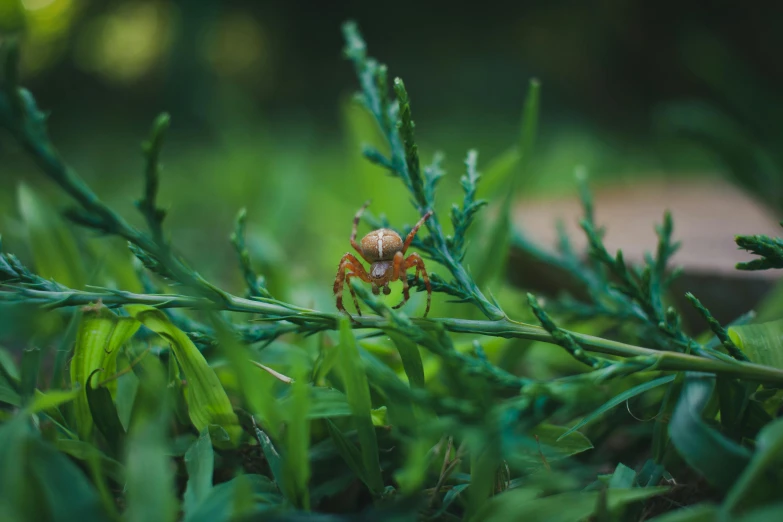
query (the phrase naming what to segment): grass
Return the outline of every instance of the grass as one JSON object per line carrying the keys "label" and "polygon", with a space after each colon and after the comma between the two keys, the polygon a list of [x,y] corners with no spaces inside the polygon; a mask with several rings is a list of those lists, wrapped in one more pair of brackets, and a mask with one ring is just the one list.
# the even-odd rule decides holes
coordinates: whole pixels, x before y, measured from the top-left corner
{"label": "grass", "polygon": [[[518,143],[484,168],[475,149],[466,152],[459,184],[444,175],[442,153],[426,154],[418,147],[419,132],[405,84],[369,55],[355,24],[344,24],[345,56],[353,64],[360,88],[357,98],[374,126],[375,139],[362,150],[376,177],[385,171],[395,212],[366,215],[365,225],[407,231],[420,215],[435,211],[411,246],[427,260],[436,297],[431,318],[420,318],[423,284],[410,276],[416,299],[398,311],[357,282],[352,286],[368,315],[351,319],[335,310],[331,295],[308,285],[295,286],[291,266],[268,249],[249,250],[247,210],[239,209],[232,235],[226,230],[242,292],[233,291],[198,270],[209,244],[193,260],[178,248],[179,233],[160,204],[168,114],[157,118],[143,147],[142,193],[132,200],[141,219],[133,220],[102,199],[56,149],[32,94],[17,85],[15,46],[6,47],[0,122],[69,203],[60,213],[43,196],[25,185],[17,193],[33,263],[25,263],[10,253],[0,253],[0,328],[23,334],[21,356],[0,350],[1,515],[10,520],[578,520],[641,520],[653,514],[685,520],[733,516],[773,516],[780,508],[778,463],[783,437],[778,413],[783,376],[780,322],[752,324],[752,313],[721,326],[692,294],[689,298],[711,329],[695,338],[682,330],[678,311],[668,304],[670,284],[677,275],[668,262],[678,247],[673,219],[664,212],[656,247],[643,266],[631,266],[602,245],[603,227],[595,222],[586,177],[577,179],[584,206],[582,226],[590,244],[586,261],[563,235],[558,253],[546,253],[510,225],[510,206],[530,168],[538,128],[540,85],[530,81]],[[505,283],[505,259],[512,243],[549,263],[566,268],[583,284],[587,300],[563,296],[545,302]],[[737,244],[763,257],[742,269],[771,269],[779,266],[779,238],[737,237]],[[681,482],[698,485],[688,508],[678,509]],[[319,210],[299,203],[308,218],[316,219]],[[270,238],[282,234],[279,224],[269,223]],[[216,205],[220,195],[204,194],[205,204]]]}

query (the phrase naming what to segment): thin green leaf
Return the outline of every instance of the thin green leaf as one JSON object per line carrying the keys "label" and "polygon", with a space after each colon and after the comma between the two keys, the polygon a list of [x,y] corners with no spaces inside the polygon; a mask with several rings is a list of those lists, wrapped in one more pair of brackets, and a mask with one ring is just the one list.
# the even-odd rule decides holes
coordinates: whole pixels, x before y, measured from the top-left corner
{"label": "thin green leaf", "polygon": [[74,400],[79,394],[79,390],[52,390],[44,392],[36,390],[33,399],[26,405],[26,411],[31,414],[52,409]]}
{"label": "thin green leaf", "polygon": [[453,487],[447,492],[442,501],[439,510],[432,516],[435,518],[444,514],[448,509],[457,499],[462,492],[470,486],[470,484],[460,484]]}
{"label": "thin green leaf", "polygon": [[690,467],[702,474],[711,484],[727,492],[748,464],[751,456],[747,449],[735,443],[710,426],[702,419],[703,411],[712,394],[714,387],[714,377],[689,374],[685,382],[669,427],[669,431],[672,443],[680,455]]}
{"label": "thin green leaf", "polygon": [[14,380],[4,371],[0,368],[0,402],[12,405],[13,406],[20,406],[22,402],[19,392],[19,380]]}
{"label": "thin green leaf", "polygon": [[123,519],[128,522],[147,522],[153,520],[164,522],[173,522],[177,517],[177,508],[178,504],[175,493],[174,472],[169,459],[169,441],[167,436],[171,406],[166,394],[166,372],[159,360],[154,357],[147,357],[140,364],[145,377],[140,380],[128,435],[127,450],[125,461],[127,479],[125,484],[127,505]]}
{"label": "thin green leaf", "polygon": [[252,513],[259,513],[267,510],[279,508],[284,500],[276,490],[275,484],[266,477],[261,475],[240,475],[231,480],[214,486],[196,511],[188,518],[188,522],[225,522],[252,519]]}
{"label": "thin green leaf", "polygon": [[83,257],[73,235],[63,220],[54,210],[51,204],[43,201],[38,195],[25,184],[20,184],[18,191],[19,209],[28,231],[30,244],[37,273],[41,276],[72,288],[82,288],[86,281],[86,273],[82,261]]}
{"label": "thin green leaf", "polygon": [[523,165],[523,175],[528,175],[524,171],[529,163],[531,157],[537,134],[540,108],[540,82],[536,79],[531,79],[529,83],[529,89],[525,100],[521,125],[520,140],[520,154]]}
{"label": "thin green leaf", "polygon": [[59,451],[80,460],[85,461],[96,458],[100,461],[102,469],[106,476],[119,485],[125,483],[125,467],[118,461],[106,455],[93,445],[89,443],[78,440],[64,439],[57,439],[56,446]]}
{"label": "thin green leaf", "polygon": [[657,379],[640,384],[614,397],[586,416],[562,435],[561,438],[567,436],[596,419],[609,410],[638,395],[662,385],[672,382],[676,377],[676,375],[668,375]]}
{"label": "thin green leaf", "polygon": [[297,508],[310,510],[310,502],[308,486],[311,474],[308,453],[310,442],[310,422],[308,415],[310,404],[310,393],[306,379],[306,369],[300,360],[295,369],[295,375],[292,389],[290,406],[287,410],[286,437],[286,482],[287,496]]}
{"label": "thin green leaf", "polygon": [[31,399],[37,386],[40,371],[41,355],[40,349],[36,347],[32,347],[23,351],[21,365],[21,375],[20,392],[23,403]]}
{"label": "thin green leaf", "polygon": [[166,315],[160,310],[148,306],[135,305],[127,307],[132,315],[148,328],[168,341],[187,382],[185,396],[191,421],[196,429],[200,432],[211,424],[221,426],[229,434],[232,444],[236,443],[241,433],[241,428],[230,401],[215,372],[209,365],[202,354],[184,332],[172,324]]}
{"label": "thin green leaf", "polygon": [[358,448],[349,440],[345,436],[331,420],[327,419],[326,426],[338,452],[348,466],[365,485],[372,490],[372,486],[368,480],[368,474],[362,461],[362,456]]}
{"label": "thin green leaf", "polygon": [[[524,520],[528,522],[576,522],[588,518],[595,512],[599,495],[599,491],[583,492],[567,492],[539,498],[530,499],[530,492],[523,488],[511,490],[492,498],[474,519],[484,522],[499,522],[509,520]],[[614,489],[607,491],[607,508],[613,512],[627,505],[659,495],[667,491],[667,487],[653,487],[651,488]]]}
{"label": "thin green leaf", "polygon": [[564,427],[546,423],[541,423],[530,431],[530,436],[534,436],[538,438],[540,448],[535,457],[538,460],[542,454],[550,461],[561,459],[592,449],[593,445],[587,437],[581,433],[570,430]]}
{"label": "thin green leaf", "polygon": [[16,365],[15,359],[6,348],[0,347],[0,376],[5,375],[12,383],[18,384],[20,380],[20,372]]}
{"label": "thin green leaf", "polygon": [[247,407],[254,416],[260,417],[265,437],[269,434],[273,439],[277,439],[284,415],[279,403],[273,392],[273,387],[277,379],[265,371],[259,371],[250,360],[251,354],[247,347],[237,342],[235,337],[229,331],[227,325],[217,317],[212,317],[221,351],[227,358],[236,376]]}
{"label": "thin green leaf", "polygon": [[210,437],[209,428],[204,428],[198,438],[187,450],[184,459],[188,475],[188,479],[183,498],[183,508],[186,520],[190,520],[193,514],[210,493],[213,485],[214,459],[214,454]]}
{"label": "thin green leaf", "polygon": [[0,426],[0,460],[3,464],[0,468],[0,504],[9,520],[44,520],[58,522],[77,520],[89,522],[101,522],[109,520],[98,495],[85,475],[71,460],[41,439],[37,431],[33,430],[28,415],[19,415],[11,421]]}
{"label": "thin green leaf", "polygon": [[338,368],[357,429],[362,456],[362,462],[367,474],[368,485],[373,493],[380,494],[383,490],[383,481],[380,468],[377,439],[371,417],[371,401],[368,380],[359,353],[357,344],[350,325],[350,320],[346,317],[342,317],[340,324],[339,364]]}
{"label": "thin green leaf", "polygon": [[280,490],[285,482],[284,469],[284,462],[281,455],[268,435],[256,425],[254,425],[255,434],[274,479]]}
{"label": "thin green leaf", "polygon": [[388,330],[387,333],[396,346],[402,362],[404,370],[412,387],[424,388],[425,384],[424,370],[420,352],[416,343],[408,338],[393,330]]}
{"label": "thin green leaf", "polygon": [[88,379],[88,385],[86,389],[87,400],[91,415],[97,428],[106,439],[110,446],[114,455],[120,454],[125,436],[125,430],[120,420],[109,390],[104,386],[93,387],[92,380],[99,370],[96,370]]}

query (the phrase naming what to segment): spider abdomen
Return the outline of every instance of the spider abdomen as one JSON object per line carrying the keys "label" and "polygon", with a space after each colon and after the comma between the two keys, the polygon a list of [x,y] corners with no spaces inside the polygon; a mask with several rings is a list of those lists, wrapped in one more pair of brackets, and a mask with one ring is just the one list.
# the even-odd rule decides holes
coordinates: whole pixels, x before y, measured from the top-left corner
{"label": "spider abdomen", "polygon": [[366,259],[373,261],[383,261],[392,260],[397,252],[402,250],[403,242],[401,238],[395,231],[387,229],[379,229],[365,235],[361,241],[361,249]]}

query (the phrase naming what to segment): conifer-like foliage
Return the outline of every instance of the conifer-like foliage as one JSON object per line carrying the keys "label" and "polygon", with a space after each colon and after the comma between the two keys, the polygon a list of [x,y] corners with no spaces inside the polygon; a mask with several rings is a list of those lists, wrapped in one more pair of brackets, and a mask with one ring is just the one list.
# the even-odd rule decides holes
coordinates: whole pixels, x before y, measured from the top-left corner
{"label": "conifer-like foliage", "polygon": [[[522,230],[509,230],[509,195],[493,218],[481,211],[495,202],[483,199],[478,151],[467,151],[459,182],[464,194],[446,217],[435,210],[439,184],[448,182],[441,152],[423,161],[415,138],[414,105],[401,78],[390,79],[387,67],[372,59],[354,22],[343,26],[346,58],[353,64],[359,84],[357,99],[374,119],[386,143],[385,151],[366,146],[363,156],[403,184],[418,215],[436,211],[412,246],[429,261],[433,290],[457,305],[439,304],[458,317],[436,312],[427,320],[391,307],[360,283],[352,283],[358,298],[375,313],[351,320],[333,310],[310,309],[279,297],[256,270],[246,243],[246,210],[240,210],[231,239],[246,288],[240,296],[214,284],[197,271],[199,260],[183,258],[157,199],[169,115],[159,116],[144,144],[144,190],[136,205],[145,226],[133,226],[85,183],[49,139],[45,115],[17,79],[17,47],[5,46],[0,124],[72,203],[62,215],[85,232],[122,240],[137,269],[137,287],[124,289],[111,280],[92,282],[51,278],[39,256],[29,267],[11,252],[0,252],[0,311],[33,310],[62,320],[54,355],[39,349],[32,338],[18,362],[5,350],[0,359],[0,463],[0,516],[5,520],[378,520],[645,520],[681,504],[680,483],[701,485],[686,503],[700,504],[677,520],[701,520],[778,509],[782,484],[777,468],[783,440],[779,411],[783,372],[781,323],[748,324],[751,314],[722,326],[696,296],[687,295],[709,328],[704,336],[685,331],[678,311],[666,304],[676,271],[669,262],[678,247],[674,217],[664,212],[655,250],[641,266],[631,266],[621,253],[607,252],[584,175],[578,178],[589,250],[581,256],[563,233],[554,255],[529,241]],[[584,300],[565,295],[545,300],[514,289],[495,299],[486,281],[503,281],[502,266],[468,266],[475,226],[483,218],[493,232],[492,252],[505,252],[510,244],[572,274],[586,290]],[[783,268],[783,243],[775,237],[737,237],[737,244],[761,257],[739,269]],[[541,376],[520,364],[525,352],[544,345],[565,354],[558,371]],[[531,152],[538,113],[538,83],[534,83],[526,103],[518,168]],[[607,457],[605,443],[613,434],[636,430],[634,451]],[[621,416],[630,407],[653,413],[647,422]],[[366,216],[369,226],[394,228],[383,217]],[[503,191],[514,194],[514,174],[507,174]],[[588,321],[601,326],[587,333],[577,331]],[[41,201],[30,194],[28,204],[40,210]]]}

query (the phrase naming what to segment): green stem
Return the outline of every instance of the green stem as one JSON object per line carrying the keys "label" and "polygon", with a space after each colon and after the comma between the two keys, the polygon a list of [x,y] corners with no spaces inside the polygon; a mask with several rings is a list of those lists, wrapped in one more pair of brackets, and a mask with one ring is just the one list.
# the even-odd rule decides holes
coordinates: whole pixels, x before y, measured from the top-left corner
{"label": "green stem", "polygon": [[[23,302],[27,304],[38,304],[50,309],[73,306],[83,306],[101,301],[104,305],[115,306],[130,304],[144,304],[161,308],[219,309],[242,313],[262,314],[315,329],[337,329],[342,315],[283,304],[278,301],[257,300],[228,295],[224,303],[218,304],[206,298],[177,295],[154,295],[125,292],[55,292],[13,287],[13,292],[0,292],[0,300]],[[765,383],[783,383],[783,370],[746,362],[728,362],[676,352],[664,352],[569,331],[587,351],[622,357],[650,357],[656,359],[656,371],[691,371],[712,373]],[[514,321],[507,318],[496,320],[474,320],[447,318],[415,319],[411,322],[424,329],[435,329],[440,325],[451,332],[533,340],[556,344],[551,335],[542,327]],[[354,329],[372,329],[395,328],[387,319],[379,316],[354,317]]]}

